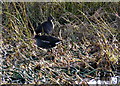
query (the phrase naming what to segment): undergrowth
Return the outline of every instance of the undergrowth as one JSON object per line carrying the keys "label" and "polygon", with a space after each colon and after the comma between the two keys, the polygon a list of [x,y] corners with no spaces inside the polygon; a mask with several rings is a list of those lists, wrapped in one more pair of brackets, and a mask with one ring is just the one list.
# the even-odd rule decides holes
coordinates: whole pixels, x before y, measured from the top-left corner
{"label": "undergrowth", "polygon": [[[104,80],[104,79],[109,80],[111,76],[116,76],[120,74],[120,60],[120,56],[119,49],[120,45],[119,40],[120,42],[119,35],[120,33],[118,28],[119,26],[118,22],[120,18],[118,11],[119,3],[96,3],[74,2],[68,2],[64,3],[54,2],[43,3],[33,2],[35,3],[27,2],[21,2],[17,3],[13,2],[3,2],[2,5],[2,37],[1,53],[2,58],[1,59],[1,81],[0,79],[1,84],[12,83],[43,84],[87,84],[86,78],[91,79],[96,79],[97,76],[99,79]],[[33,38],[35,35],[35,30],[38,24],[46,20],[49,15],[51,15],[54,17],[55,21],[54,20],[55,28],[51,35],[58,37],[62,40],[62,43],[57,46],[51,50],[47,50],[39,48],[35,45],[35,41]]]}

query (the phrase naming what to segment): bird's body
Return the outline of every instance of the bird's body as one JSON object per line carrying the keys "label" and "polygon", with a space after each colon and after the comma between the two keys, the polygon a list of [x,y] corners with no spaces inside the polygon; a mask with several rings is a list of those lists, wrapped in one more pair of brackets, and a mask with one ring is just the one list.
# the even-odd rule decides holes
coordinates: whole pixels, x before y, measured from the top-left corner
{"label": "bird's body", "polygon": [[43,36],[36,35],[35,37],[36,41],[36,45],[39,47],[47,49],[55,47],[57,44],[61,42],[62,41],[57,38],[51,36],[41,35]]}
{"label": "bird's body", "polygon": [[42,32],[42,26],[39,22],[38,25],[38,26],[36,30],[35,29],[36,34],[38,34]]}
{"label": "bird's body", "polygon": [[54,25],[52,21],[53,20],[52,16],[51,16],[47,18],[49,19],[41,24],[38,24],[38,26],[36,30],[35,29],[36,34],[43,32],[47,34],[48,34],[52,33],[53,27],[54,29]]}
{"label": "bird's body", "polygon": [[43,23],[42,22],[42,27],[44,31],[44,33],[50,34],[51,32],[52,34],[52,30],[54,27],[52,26],[54,26],[52,22],[47,21]]}

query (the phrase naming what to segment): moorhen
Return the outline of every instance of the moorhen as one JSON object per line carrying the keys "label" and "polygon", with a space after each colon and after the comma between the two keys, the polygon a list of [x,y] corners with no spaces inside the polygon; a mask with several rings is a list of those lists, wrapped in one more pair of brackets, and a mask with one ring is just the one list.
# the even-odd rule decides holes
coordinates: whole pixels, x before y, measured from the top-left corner
{"label": "moorhen", "polygon": [[57,44],[61,43],[61,40],[55,37],[43,35],[41,36],[37,35],[36,34],[34,38],[36,39],[36,45],[39,47],[46,49],[52,48],[56,46]]}
{"label": "moorhen", "polygon": [[35,29],[36,34],[38,34],[42,32],[46,33],[47,34],[53,33],[52,32],[53,28],[54,30],[53,17],[51,16],[49,16],[47,21],[43,22],[42,24],[38,23],[38,26],[36,30]]}

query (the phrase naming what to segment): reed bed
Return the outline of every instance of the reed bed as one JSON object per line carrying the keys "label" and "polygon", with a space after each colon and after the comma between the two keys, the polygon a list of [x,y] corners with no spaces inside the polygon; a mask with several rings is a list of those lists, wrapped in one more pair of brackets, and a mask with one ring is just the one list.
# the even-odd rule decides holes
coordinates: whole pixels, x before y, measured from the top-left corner
{"label": "reed bed", "polygon": [[[106,2],[106,3],[101,2],[97,3],[91,2],[92,3],[80,2],[64,2],[66,3],[60,2],[40,2],[42,3],[34,2],[3,2],[2,5],[2,32],[0,51],[2,57],[0,63],[1,64],[0,69],[1,69],[0,74],[1,78],[0,83],[2,84],[6,84],[10,83],[15,84],[57,84],[59,85],[64,84],[68,85],[77,84],[88,85],[87,81],[91,79],[95,79],[95,81],[97,76],[101,80],[109,80],[110,82],[110,77],[120,75],[120,51],[120,33],[118,21],[120,20],[119,11],[118,13],[119,7],[119,2],[110,3]],[[35,30],[38,24],[46,20],[49,15],[52,15],[54,18],[55,29],[53,31],[52,36],[56,36],[62,40],[62,43],[57,46],[57,47],[52,49],[52,51],[47,50],[36,47],[35,42],[33,38],[35,35]]]}

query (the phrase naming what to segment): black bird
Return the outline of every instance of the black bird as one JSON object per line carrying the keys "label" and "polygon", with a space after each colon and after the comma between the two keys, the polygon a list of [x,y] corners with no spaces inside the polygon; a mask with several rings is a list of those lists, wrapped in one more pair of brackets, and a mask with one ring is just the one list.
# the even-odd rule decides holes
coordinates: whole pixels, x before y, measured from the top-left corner
{"label": "black bird", "polygon": [[43,32],[48,34],[52,33],[52,31],[54,27],[53,21],[53,17],[51,16],[49,16],[47,21],[43,22],[42,24],[38,23],[38,26],[36,30],[35,29],[36,34]]}
{"label": "black bird", "polygon": [[43,35],[41,36],[37,35],[36,34],[34,38],[36,39],[36,45],[39,47],[47,49],[55,47],[57,44],[61,43],[61,40],[55,37]]}
{"label": "black bird", "polygon": [[42,32],[42,26],[39,22],[36,30],[35,29],[36,34],[38,34]]}

